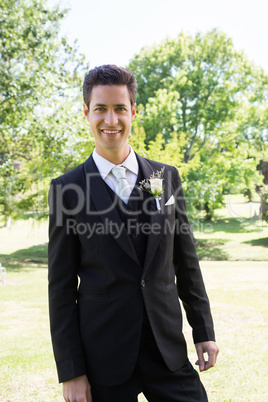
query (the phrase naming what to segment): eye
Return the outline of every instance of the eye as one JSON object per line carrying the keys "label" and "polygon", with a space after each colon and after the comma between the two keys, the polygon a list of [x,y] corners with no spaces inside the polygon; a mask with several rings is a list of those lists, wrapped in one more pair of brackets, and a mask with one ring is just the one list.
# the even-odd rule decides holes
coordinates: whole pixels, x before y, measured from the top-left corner
{"label": "eye", "polygon": [[97,107],[96,106],[95,111],[103,111],[104,109],[104,107]]}
{"label": "eye", "polygon": [[126,111],[127,109],[126,108],[122,106],[123,107],[118,107],[118,111]]}

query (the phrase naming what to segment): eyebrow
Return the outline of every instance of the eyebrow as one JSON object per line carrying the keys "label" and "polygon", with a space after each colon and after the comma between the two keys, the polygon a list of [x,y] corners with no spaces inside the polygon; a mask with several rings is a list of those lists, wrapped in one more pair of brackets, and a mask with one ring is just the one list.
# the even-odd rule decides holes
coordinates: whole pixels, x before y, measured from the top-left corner
{"label": "eyebrow", "polygon": [[[107,107],[107,106],[106,104],[98,103],[93,106],[95,107]],[[121,106],[126,107],[128,106],[125,104],[115,104],[112,106],[117,107],[123,107]]]}

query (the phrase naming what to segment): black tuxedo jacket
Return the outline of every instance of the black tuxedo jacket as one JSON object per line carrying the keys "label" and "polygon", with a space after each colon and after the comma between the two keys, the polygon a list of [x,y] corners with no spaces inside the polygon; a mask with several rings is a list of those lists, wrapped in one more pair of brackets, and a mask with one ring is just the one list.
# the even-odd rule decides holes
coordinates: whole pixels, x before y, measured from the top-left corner
{"label": "black tuxedo jacket", "polygon": [[52,342],[60,383],[84,374],[88,375],[89,381],[105,385],[115,385],[125,381],[131,376],[137,360],[145,305],[150,324],[158,346],[165,362],[171,371],[179,369],[184,363],[187,357],[186,345],[182,332],[182,316],[178,295],[184,306],[188,320],[193,329],[194,343],[215,339],[210,309],[185,211],[185,205],[180,179],[176,168],[136,156],[144,178],[148,178],[156,171],[164,167],[164,192],[161,196],[161,211],[157,211],[155,201],[151,199],[150,225],[145,262],[141,266],[132,243],[116,209],[112,204],[106,185],[101,177],[91,155],[84,163],[68,173],[52,181],[49,196],[50,211],[49,240],[49,304]]}

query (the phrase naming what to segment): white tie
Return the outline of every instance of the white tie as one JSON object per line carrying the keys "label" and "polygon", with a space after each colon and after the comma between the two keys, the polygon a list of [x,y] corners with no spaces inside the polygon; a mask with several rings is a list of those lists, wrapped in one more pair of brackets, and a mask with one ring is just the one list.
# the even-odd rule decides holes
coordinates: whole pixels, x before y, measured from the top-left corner
{"label": "white tie", "polygon": [[126,177],[126,168],[122,166],[115,166],[112,170],[112,174],[116,177],[117,181],[117,185],[116,190],[117,195],[127,204],[131,191],[128,183]]}

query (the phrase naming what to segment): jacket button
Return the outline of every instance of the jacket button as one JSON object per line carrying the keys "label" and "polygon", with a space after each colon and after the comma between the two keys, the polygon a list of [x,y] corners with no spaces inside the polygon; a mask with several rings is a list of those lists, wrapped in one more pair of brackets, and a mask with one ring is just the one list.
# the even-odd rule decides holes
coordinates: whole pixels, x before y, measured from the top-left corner
{"label": "jacket button", "polygon": [[141,286],[144,287],[145,287],[145,280],[142,280],[141,282]]}

